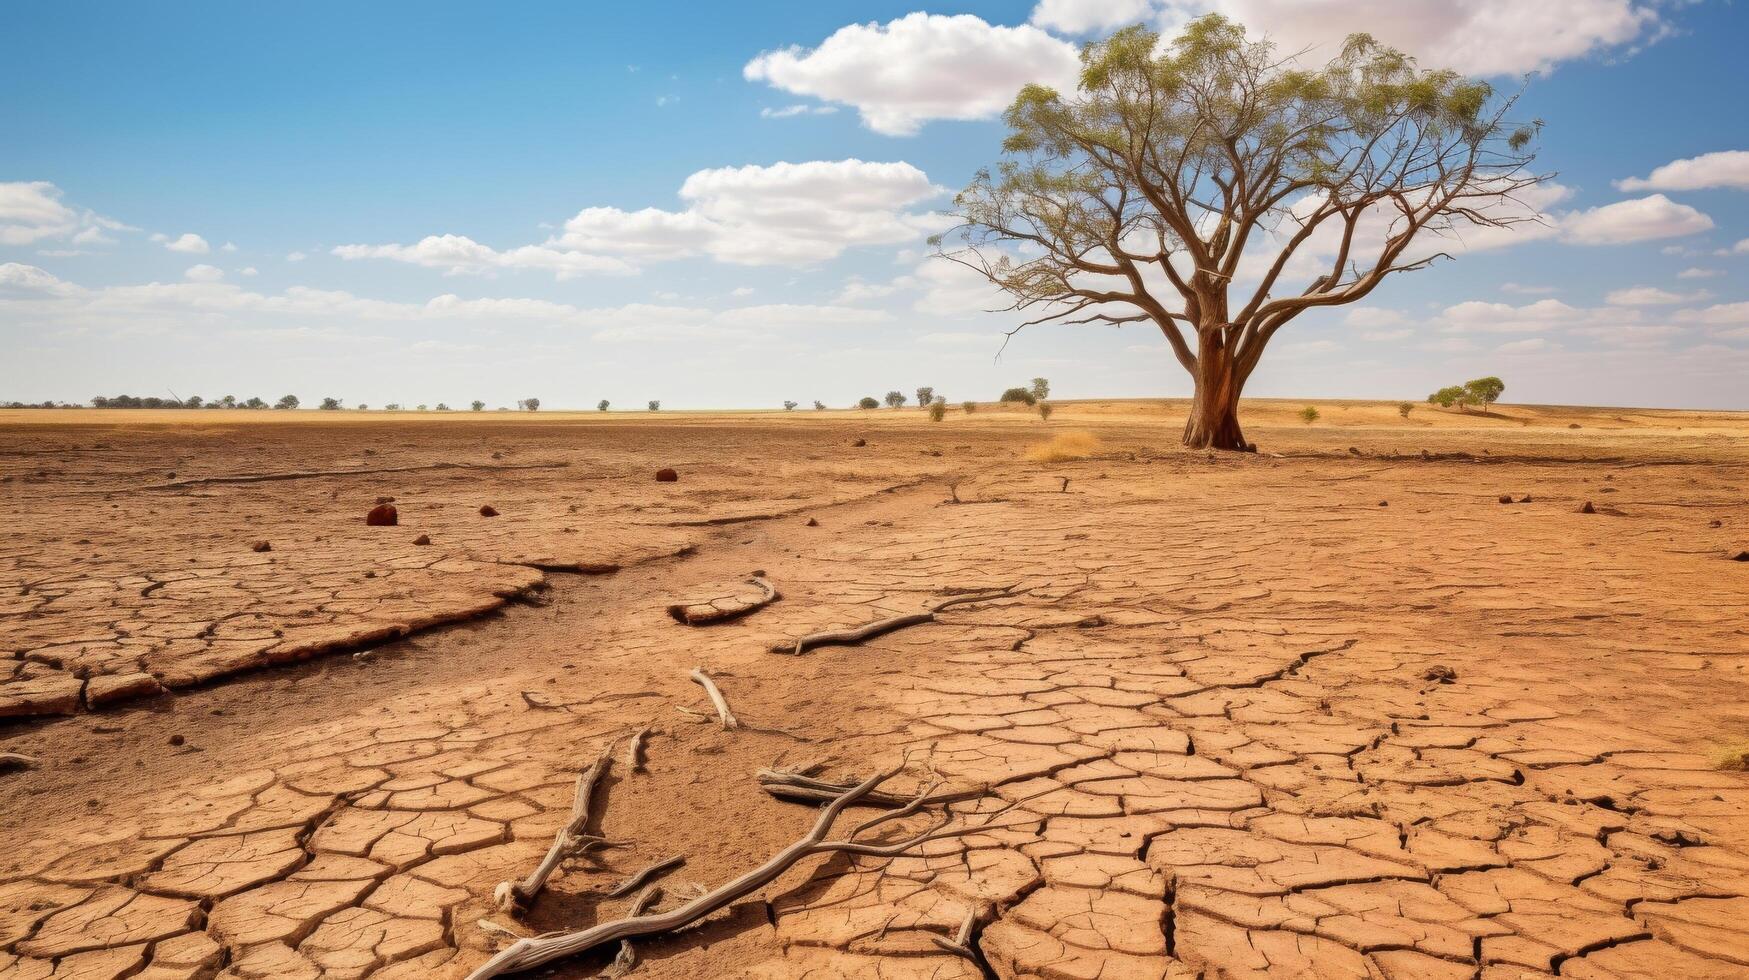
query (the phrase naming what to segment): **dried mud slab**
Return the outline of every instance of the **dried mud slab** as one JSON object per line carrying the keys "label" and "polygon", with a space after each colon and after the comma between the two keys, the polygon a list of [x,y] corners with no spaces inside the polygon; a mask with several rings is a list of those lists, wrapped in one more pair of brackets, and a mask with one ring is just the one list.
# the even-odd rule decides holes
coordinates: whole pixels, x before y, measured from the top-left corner
{"label": "dried mud slab", "polygon": [[670,604],[666,610],[669,616],[681,623],[694,626],[720,622],[745,616],[781,598],[779,591],[762,576],[755,576],[740,584],[739,588],[714,597]]}

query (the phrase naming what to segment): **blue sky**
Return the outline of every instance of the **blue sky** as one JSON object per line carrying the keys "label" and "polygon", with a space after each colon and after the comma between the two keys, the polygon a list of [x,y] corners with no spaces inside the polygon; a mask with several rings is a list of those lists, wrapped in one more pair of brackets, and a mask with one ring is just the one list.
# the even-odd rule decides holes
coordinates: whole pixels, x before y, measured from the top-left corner
{"label": "blue sky", "polygon": [[989,297],[925,255],[933,212],[997,153],[1003,129],[991,116],[1023,79],[1060,77],[1064,53],[1127,18],[1171,26],[1216,8],[1287,44],[1325,50],[1345,30],[1367,29],[1423,58],[1515,87],[1532,70],[1521,114],[1547,120],[1538,167],[1558,173],[1540,230],[1388,283],[1356,309],[1305,315],[1277,337],[1248,395],[1408,397],[1485,372],[1506,378],[1508,401],[1749,408],[1749,115],[1744,8],[1724,2],[1355,0],[1045,0],[1044,4],[422,4],[22,3],[8,5],[0,45],[0,371],[0,400],[86,399],[97,393],[338,396],[350,404],[509,402],[534,394],[550,405],[768,407],[786,399],[834,403],[928,383],[956,401],[1045,374],[1060,397],[1187,395],[1190,383],[1151,327],[1029,328],[994,358],[1013,315],[978,313]]}

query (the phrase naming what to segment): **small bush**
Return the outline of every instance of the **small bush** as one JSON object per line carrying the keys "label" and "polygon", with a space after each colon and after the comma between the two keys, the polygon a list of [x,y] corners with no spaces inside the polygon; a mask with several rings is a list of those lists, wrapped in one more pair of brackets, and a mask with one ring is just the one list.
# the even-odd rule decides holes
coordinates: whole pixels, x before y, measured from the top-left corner
{"label": "small bush", "polygon": [[782,405],[786,411],[792,411],[798,406],[798,402],[791,400],[785,400]]}
{"label": "small bush", "polygon": [[1740,743],[1718,748],[1713,754],[1712,759],[1715,769],[1727,771],[1744,771],[1749,770],[1749,743]]}
{"label": "small bush", "polygon": [[929,415],[932,421],[939,422],[943,420],[946,414],[946,407],[944,403],[940,401],[932,401],[929,406]]}
{"label": "small bush", "polygon": [[445,403],[440,402],[436,406],[436,410],[442,412],[446,412],[451,410],[449,406]]}
{"label": "small bush", "polygon": [[1310,406],[1305,406],[1298,414],[1307,425],[1312,424],[1320,418],[1320,414],[1317,408]]}
{"label": "small bush", "polygon": [[1043,401],[1048,398],[1050,391],[1050,385],[1048,379],[1040,377],[1036,377],[1030,381],[1029,392],[1037,401]]}
{"label": "small bush", "polygon": [[610,402],[606,399],[601,399],[598,403],[598,411],[605,412],[609,410]]}
{"label": "small bush", "polygon": [[824,411],[827,407],[823,401],[818,400],[814,400],[813,404],[815,411]]}
{"label": "small bush", "polygon": [[1037,405],[1037,410],[1041,420],[1048,421],[1053,411],[1053,406],[1048,402],[1041,401]]}
{"label": "small bush", "polygon": [[1398,404],[1398,411],[1401,418],[1408,419],[1415,406],[1412,402],[1405,401]]}
{"label": "small bush", "polygon": [[888,392],[885,396],[885,403],[892,408],[898,408],[904,405],[907,400],[907,396],[899,391],[895,390]]}
{"label": "small bush", "polygon": [[319,409],[329,411],[339,410],[341,407],[341,400],[331,397],[324,397],[320,404]]}
{"label": "small bush", "polygon": [[1030,407],[1036,404],[1038,400],[1027,388],[1019,387],[1013,387],[1004,391],[999,399],[1000,403],[1022,403]]}
{"label": "small bush", "polygon": [[1101,451],[1103,446],[1099,439],[1089,432],[1073,431],[1058,434],[1048,441],[1033,447],[1027,451],[1026,458],[1034,462],[1047,463],[1084,459]]}
{"label": "small bush", "polygon": [[656,412],[660,410],[660,400],[651,400],[647,402],[648,410],[652,412]]}
{"label": "small bush", "polygon": [[972,401],[966,401],[962,403],[962,410],[967,414],[971,414],[975,412],[977,408],[977,403]]}
{"label": "small bush", "polygon": [[876,409],[880,407],[880,401],[872,397],[864,396],[858,403],[858,407],[864,409]]}
{"label": "small bush", "polygon": [[471,402],[470,407],[473,412],[480,412],[484,410],[487,404],[482,400],[475,399]]}

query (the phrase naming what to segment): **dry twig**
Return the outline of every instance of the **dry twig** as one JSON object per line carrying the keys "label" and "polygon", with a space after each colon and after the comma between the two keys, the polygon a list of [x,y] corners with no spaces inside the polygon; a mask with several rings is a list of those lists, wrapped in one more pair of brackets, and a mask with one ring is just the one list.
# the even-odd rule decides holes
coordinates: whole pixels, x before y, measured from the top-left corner
{"label": "dry twig", "polygon": [[711,678],[701,668],[695,667],[690,674],[692,680],[704,688],[716,709],[723,728],[729,730],[738,729],[741,725],[731,711],[725,697]]}
{"label": "dry twig", "polygon": [[940,612],[954,605],[1014,597],[1017,593],[1014,586],[997,590],[953,596],[935,602],[924,612],[900,615],[877,620],[849,629],[811,633],[799,638],[792,647],[781,645],[771,647],[772,652],[798,655],[817,647],[829,645],[855,645],[896,630],[934,621]]}
{"label": "dry twig", "polygon": [[595,762],[578,777],[570,821],[556,832],[553,844],[534,870],[520,882],[502,881],[494,891],[494,898],[500,909],[513,913],[528,907],[565,859],[583,854],[594,848],[614,845],[599,835],[590,833],[587,828],[591,816],[593,792],[611,765],[612,754],[619,741],[614,738],[603,750]]}

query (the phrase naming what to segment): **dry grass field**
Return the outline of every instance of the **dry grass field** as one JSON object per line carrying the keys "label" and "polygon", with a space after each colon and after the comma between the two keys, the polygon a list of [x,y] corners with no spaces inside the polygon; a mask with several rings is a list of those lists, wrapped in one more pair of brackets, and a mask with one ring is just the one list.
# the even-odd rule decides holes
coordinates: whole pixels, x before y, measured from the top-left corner
{"label": "dry grass field", "polygon": [[[1179,450],[1183,402],[1060,402],[1050,420],[988,405],[932,423],[924,412],[426,414],[79,410],[0,413],[0,753],[0,932],[0,977],[463,978],[518,938],[622,917],[635,897],[613,887],[654,861],[685,856],[658,876],[665,910],[752,869],[806,832],[818,810],[761,790],[762,768],[847,784],[903,763],[894,793],[933,787],[925,807],[869,831],[890,841],[941,819],[954,833],[892,858],[843,852],[813,857],[688,930],[635,941],[636,977],[1099,978],[1723,978],[1749,975],[1749,556],[1749,413],[1502,406],[1490,415],[1352,402],[1246,403],[1254,456]],[[516,914],[497,907],[494,889],[529,874],[570,819],[578,775],[611,749],[581,829],[614,844],[571,857]],[[953,600],[929,621],[793,655],[797,640]],[[542,969],[561,978],[601,975],[620,948],[614,943]],[[718,685],[739,726],[724,727],[694,668]],[[671,604],[745,614],[688,624]],[[397,525],[366,526],[378,503],[393,503]],[[861,806],[843,816],[840,836],[878,812]]]}

